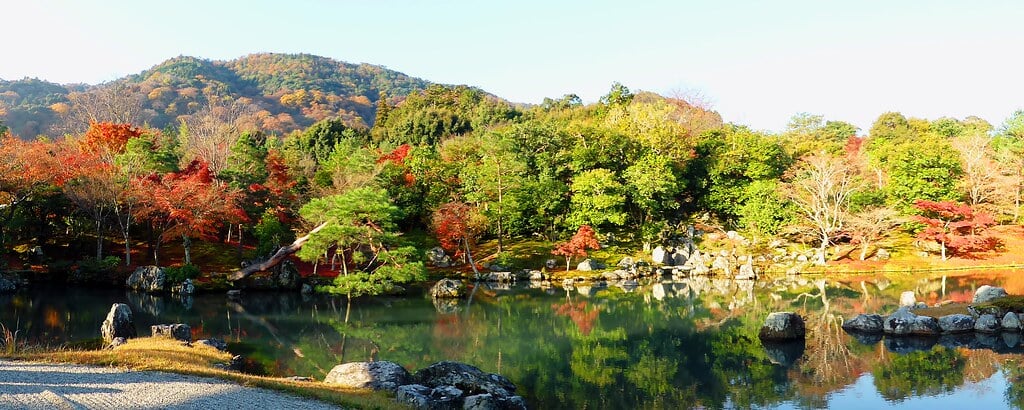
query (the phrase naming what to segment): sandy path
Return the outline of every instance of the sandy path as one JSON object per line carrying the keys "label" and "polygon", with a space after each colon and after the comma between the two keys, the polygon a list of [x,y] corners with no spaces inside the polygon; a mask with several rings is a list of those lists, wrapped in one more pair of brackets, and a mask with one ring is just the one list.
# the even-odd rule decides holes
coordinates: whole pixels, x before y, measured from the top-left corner
{"label": "sandy path", "polygon": [[234,409],[336,409],[337,407],[324,403],[259,388],[245,387],[223,380],[150,371],[136,372],[82,365],[32,363],[0,360],[0,409]]}

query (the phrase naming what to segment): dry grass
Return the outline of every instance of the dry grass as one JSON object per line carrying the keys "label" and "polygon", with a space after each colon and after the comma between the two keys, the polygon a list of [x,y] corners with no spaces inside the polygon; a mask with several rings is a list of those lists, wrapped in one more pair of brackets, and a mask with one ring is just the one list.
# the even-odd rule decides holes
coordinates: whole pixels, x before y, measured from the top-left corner
{"label": "dry grass", "polygon": [[47,362],[84,364],[123,368],[135,371],[159,371],[229,380],[247,386],[264,388],[285,392],[304,397],[313,398],[351,408],[381,409],[402,408],[387,393],[364,390],[351,390],[320,382],[300,382],[279,378],[257,376],[222,370],[213,365],[220,363],[228,363],[232,355],[204,345],[185,346],[180,342],[167,338],[136,338],[113,350],[65,350],[42,352],[22,352],[8,357],[16,359]]}

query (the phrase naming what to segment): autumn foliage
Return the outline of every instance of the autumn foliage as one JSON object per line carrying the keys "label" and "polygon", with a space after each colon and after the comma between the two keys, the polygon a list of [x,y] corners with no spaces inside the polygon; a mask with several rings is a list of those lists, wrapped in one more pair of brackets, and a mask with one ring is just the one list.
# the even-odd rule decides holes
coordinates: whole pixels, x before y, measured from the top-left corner
{"label": "autumn foliage", "polygon": [[81,143],[83,147],[86,151],[96,152],[107,151],[105,152],[118,153],[123,152],[127,143],[130,139],[140,137],[143,133],[140,129],[129,124],[122,124],[107,122],[91,122],[89,128],[82,138]]}
{"label": "autumn foliage", "polygon": [[438,208],[433,215],[431,227],[442,248],[458,257],[463,253],[460,247],[465,241],[466,245],[475,236],[476,232],[472,223],[474,216],[474,210],[470,205],[460,202],[449,202]]}
{"label": "autumn foliage", "polygon": [[137,181],[136,191],[144,197],[137,213],[140,219],[149,220],[160,234],[159,241],[164,242],[175,236],[179,235],[184,239],[186,248],[186,264],[190,263],[188,248],[190,238],[215,239],[218,228],[226,222],[244,221],[246,217],[243,210],[238,206],[239,192],[222,183],[215,181],[206,163],[195,159],[183,170],[162,175],[154,174]]}
{"label": "autumn foliage", "polygon": [[557,244],[552,254],[566,257],[567,271],[568,271],[572,258],[578,256],[583,257],[587,257],[587,249],[599,249],[600,245],[597,240],[595,231],[588,225],[582,225],[568,242]]}
{"label": "autumn foliage", "polygon": [[953,254],[965,256],[975,252],[982,252],[994,249],[999,245],[998,239],[988,234],[986,229],[996,224],[991,215],[983,212],[978,212],[968,205],[949,201],[938,201],[918,200],[914,202],[914,207],[922,212],[922,215],[915,216],[914,220],[925,225],[925,229],[918,233],[918,239],[937,242],[941,245],[944,259],[948,248]]}

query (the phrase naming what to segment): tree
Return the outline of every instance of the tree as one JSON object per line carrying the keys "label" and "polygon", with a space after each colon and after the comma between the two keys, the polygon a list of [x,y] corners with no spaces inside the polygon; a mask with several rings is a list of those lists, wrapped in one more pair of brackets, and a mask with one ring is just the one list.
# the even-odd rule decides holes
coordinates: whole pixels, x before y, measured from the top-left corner
{"label": "tree", "polygon": [[821,152],[804,158],[796,166],[792,180],[786,195],[793,201],[800,213],[816,230],[820,239],[819,254],[819,263],[824,265],[826,250],[833,236],[842,230],[847,218],[850,195],[857,189],[859,184],[849,166],[844,160],[825,153]]}
{"label": "tree", "polygon": [[557,244],[551,254],[565,256],[567,267],[567,272],[569,271],[572,258],[576,256],[587,257],[587,249],[600,249],[600,245],[596,238],[595,231],[588,225],[582,225],[568,242]]}
{"label": "tree", "polygon": [[56,183],[67,198],[81,211],[90,217],[95,228],[96,246],[96,260],[102,259],[103,250],[103,228],[108,216],[116,206],[121,192],[117,183],[118,170],[112,162],[113,158],[109,156],[110,162],[104,160],[100,153],[108,150],[104,149],[91,150],[97,148],[86,144],[75,144],[67,139],[59,148],[58,160],[61,168],[53,170],[57,172]]}
{"label": "tree", "polygon": [[[664,222],[669,217],[669,213],[679,208],[679,202],[674,198],[682,189],[681,183],[677,180],[673,166],[667,157],[648,153],[640,158],[625,170],[623,175],[626,183],[626,188],[631,194],[632,201],[637,210],[638,216],[637,220],[642,227],[650,227]],[[655,229],[648,229],[642,237],[644,250],[650,250],[651,242],[655,239],[652,234]]]}
{"label": "tree", "polygon": [[489,133],[479,138],[480,143],[476,158],[463,166],[461,175],[464,186],[466,200],[476,204],[483,209],[483,214],[495,222],[495,231],[498,241],[498,253],[504,250],[504,238],[507,232],[508,209],[515,206],[508,204],[516,198],[509,193],[522,186],[525,169],[514,155],[510,147],[514,142],[499,133]]}
{"label": "tree", "polygon": [[935,201],[955,200],[960,197],[958,181],[963,172],[960,158],[956,150],[952,148],[949,140],[932,134],[917,137],[903,143],[898,143],[884,148],[888,161],[882,166],[888,175],[886,190],[889,204],[907,214],[913,211],[913,200],[920,199]]}
{"label": "tree", "polygon": [[[423,278],[425,271],[423,263],[415,260],[415,247],[401,246],[395,223],[400,210],[389,201],[386,190],[370,187],[363,187],[337,195],[314,199],[300,209],[300,214],[306,221],[324,226],[310,234],[308,241],[297,253],[298,258],[308,261],[317,261],[332,250],[342,258],[343,275],[339,275],[331,285],[319,288],[324,291],[348,296],[373,295],[391,291],[398,285]],[[350,262],[360,268],[353,272],[348,269]]]}
{"label": "tree", "polygon": [[882,207],[875,207],[851,214],[846,227],[853,242],[861,245],[860,260],[866,259],[870,244],[877,242],[883,235],[901,224],[902,220],[896,211],[890,208]]}
{"label": "tree", "polygon": [[180,138],[181,148],[183,153],[182,160],[187,163],[198,159],[206,163],[214,175],[218,175],[228,167],[228,161],[236,141],[244,131],[256,132],[244,121],[247,116],[252,114],[249,106],[237,102],[230,105],[210,105],[197,113],[182,118],[182,130]]}
{"label": "tree", "polygon": [[449,202],[439,207],[432,215],[431,229],[440,243],[441,247],[457,256],[461,254],[460,248],[464,248],[466,256],[474,272],[478,274],[471,250],[471,244],[481,231],[478,214],[473,207],[465,203],[459,202]]}
{"label": "tree", "polygon": [[571,204],[571,213],[567,222],[572,226],[581,226],[585,225],[600,226],[604,224],[621,225],[626,222],[626,214],[623,210],[624,200],[622,185],[611,171],[607,169],[596,169],[582,172],[574,178],[570,188],[572,193]]}
{"label": "tree", "polygon": [[154,173],[144,178],[135,179],[136,190],[144,196],[136,214],[139,219],[149,221],[159,233],[154,249],[154,262],[158,263],[159,244],[168,240],[174,236],[181,236],[185,252],[185,264],[191,264],[191,239],[195,237],[206,239],[214,238],[221,224],[244,220],[246,216],[238,204],[240,192],[214,179],[211,171],[205,162],[194,160],[184,170],[161,175]]}
{"label": "tree", "polygon": [[991,208],[999,204],[1005,204],[1013,202],[1012,197],[1014,193],[1015,181],[1007,175],[1012,175],[1012,171],[1007,170],[996,159],[996,153],[993,147],[993,140],[988,135],[977,133],[973,133],[957,137],[953,142],[953,146],[960,154],[962,161],[963,173],[962,186],[971,207],[986,206]]}
{"label": "tree", "polygon": [[51,185],[54,180],[54,170],[59,169],[57,161],[50,148],[50,143],[43,141],[23,141],[8,134],[0,138],[0,212],[0,247],[7,244],[10,234],[10,224],[21,205],[28,201]]}
{"label": "tree", "polygon": [[994,220],[988,213],[978,212],[968,205],[950,201],[939,201],[917,200],[913,206],[923,214],[914,216],[914,220],[925,225],[925,229],[918,233],[918,238],[922,240],[930,240],[940,243],[942,260],[947,260],[947,247],[954,254],[966,255],[973,252],[992,250],[999,244],[998,239],[987,234],[984,230],[996,224]]}

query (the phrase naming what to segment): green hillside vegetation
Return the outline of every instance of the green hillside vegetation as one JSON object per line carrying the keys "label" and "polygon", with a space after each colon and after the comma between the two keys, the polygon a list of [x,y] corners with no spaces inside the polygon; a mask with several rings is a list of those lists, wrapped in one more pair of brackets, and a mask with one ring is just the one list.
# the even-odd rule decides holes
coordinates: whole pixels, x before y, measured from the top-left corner
{"label": "green hillside vegetation", "polygon": [[[254,54],[230,61],[214,61],[185,56],[169,59],[141,73],[96,86],[61,85],[35,79],[0,81],[0,119],[11,128],[12,133],[23,138],[33,138],[38,135],[58,136],[82,132],[90,121],[128,122],[160,129],[177,126],[189,117],[220,107],[231,107],[235,117],[243,117],[256,128],[281,134],[307,127],[318,121],[329,118],[342,119],[348,126],[369,128],[373,123],[377,104],[381,95],[399,99],[413,92],[425,89],[430,83],[383,67],[366,64],[352,64],[307,54]],[[106,112],[98,106],[109,106],[112,99],[119,112]]]}
{"label": "green hillside vegetation", "polygon": [[[717,238],[734,229],[747,238],[750,253],[781,241],[802,250],[817,249],[817,263],[869,258],[881,242],[898,243],[905,255],[927,252],[943,257],[980,258],[1002,245],[987,229],[995,224],[1019,224],[1021,188],[1024,184],[1024,111],[1017,112],[997,128],[977,118],[928,120],[882,113],[865,136],[849,123],[806,113],[794,116],[784,133],[773,134],[730,123],[696,100],[633,91],[617,82],[597,103],[585,104],[575,95],[551,98],[536,106],[514,105],[474,87],[430,84],[370,65],[350,65],[315,56],[260,54],[224,63],[179,57],[116,83],[61,94],[60,87],[36,81],[4,83],[15,96],[3,101],[10,106],[50,105],[63,115],[66,138],[26,141],[9,138],[0,143],[0,192],[3,202],[0,238],[9,263],[31,265],[33,246],[91,267],[115,257],[114,264],[154,263],[162,253],[178,255],[226,241],[236,246],[235,258],[262,260],[297,237],[309,234],[310,249],[296,254],[322,272],[331,271],[349,277],[321,289],[355,295],[387,290],[397,283],[423,277],[423,251],[440,243],[459,263],[476,251],[478,260],[536,264],[545,252],[589,225],[607,247],[628,255],[669,241],[691,224]],[[110,103],[101,122],[69,122],[99,99]],[[35,89],[48,91],[51,99],[19,97]],[[517,244],[529,243],[529,255],[516,255]],[[6,120],[14,133],[26,125]]]}

